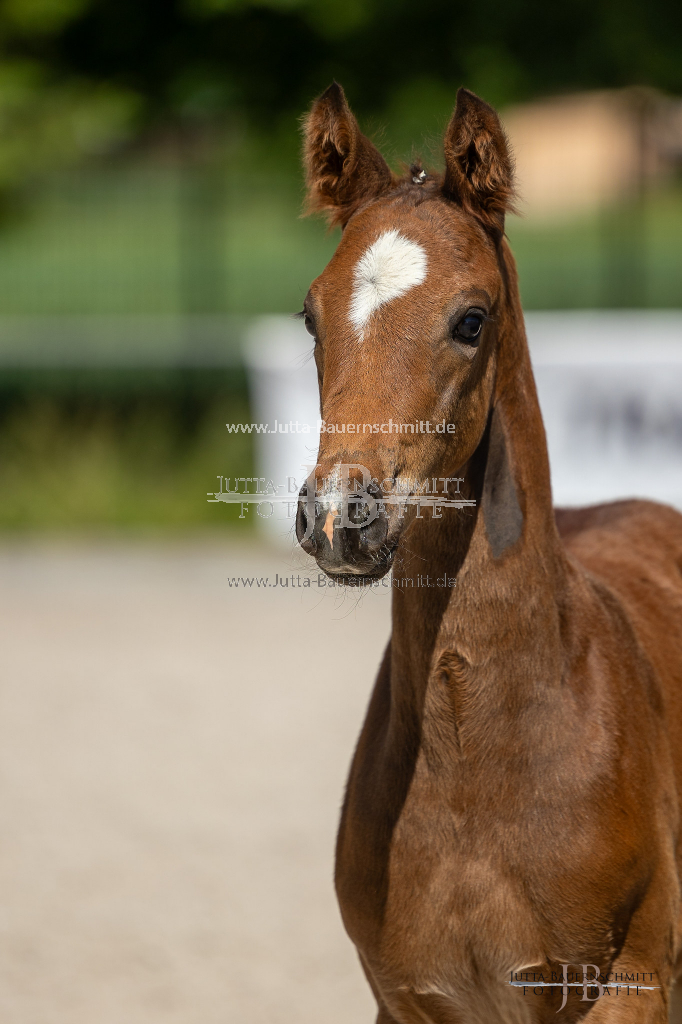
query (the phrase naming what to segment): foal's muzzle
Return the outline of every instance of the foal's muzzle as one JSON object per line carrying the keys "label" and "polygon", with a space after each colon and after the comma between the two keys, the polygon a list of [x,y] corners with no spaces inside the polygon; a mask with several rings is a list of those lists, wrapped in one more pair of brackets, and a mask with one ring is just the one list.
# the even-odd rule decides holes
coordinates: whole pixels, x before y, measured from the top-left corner
{"label": "foal's muzzle", "polygon": [[332,577],[349,577],[348,582],[380,578],[389,570],[393,552],[387,542],[388,532],[388,517],[381,500],[383,496],[380,486],[370,483],[363,487],[331,495],[327,493],[313,494],[311,484],[305,483],[299,493],[296,523],[297,538],[303,549],[315,558],[322,570]]}

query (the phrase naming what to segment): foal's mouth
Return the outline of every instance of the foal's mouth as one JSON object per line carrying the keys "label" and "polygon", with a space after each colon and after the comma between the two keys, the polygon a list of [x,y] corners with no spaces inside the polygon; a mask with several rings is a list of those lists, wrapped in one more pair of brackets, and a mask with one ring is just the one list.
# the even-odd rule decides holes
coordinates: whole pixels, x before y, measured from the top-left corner
{"label": "foal's mouth", "polygon": [[373,556],[371,564],[364,564],[356,566],[349,563],[339,565],[333,568],[326,568],[322,560],[318,561],[318,566],[325,575],[336,583],[344,586],[357,588],[368,585],[384,577],[390,570],[394,560],[397,547],[397,540],[392,544],[385,544],[382,549]]}

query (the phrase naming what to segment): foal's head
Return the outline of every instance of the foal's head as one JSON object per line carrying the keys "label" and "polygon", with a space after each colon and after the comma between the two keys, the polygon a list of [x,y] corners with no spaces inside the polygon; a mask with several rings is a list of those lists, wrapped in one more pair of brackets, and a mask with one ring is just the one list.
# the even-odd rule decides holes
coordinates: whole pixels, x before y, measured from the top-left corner
{"label": "foal's head", "polygon": [[503,243],[505,211],[509,208],[513,190],[512,167],[504,134],[495,111],[469,91],[461,90],[444,142],[446,169],[442,177],[413,166],[404,178],[395,177],[376,148],[360,131],[340,86],[334,83],[314,105],[304,127],[309,209],[324,211],[332,224],[342,226],[343,235],[332,260],[311,286],[304,304],[305,326],[314,339],[324,425],[315,476],[316,505],[312,505],[312,475],[307,485],[308,501],[300,501],[296,532],[301,543],[329,576],[379,578],[389,569],[406,518],[394,503],[362,527],[362,507],[342,510],[343,496],[359,478],[376,501],[393,488],[408,493],[417,482],[455,477],[472,455],[484,435],[493,391],[497,334],[508,311],[509,290]]}

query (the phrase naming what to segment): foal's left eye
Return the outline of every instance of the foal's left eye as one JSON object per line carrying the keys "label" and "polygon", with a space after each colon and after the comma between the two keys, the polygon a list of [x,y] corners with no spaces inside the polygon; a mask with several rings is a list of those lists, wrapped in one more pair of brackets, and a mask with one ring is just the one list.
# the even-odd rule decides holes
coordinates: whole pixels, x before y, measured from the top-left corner
{"label": "foal's left eye", "polygon": [[456,326],[453,332],[453,336],[457,339],[469,344],[475,343],[479,337],[482,327],[484,319],[484,315],[476,312],[469,312]]}
{"label": "foal's left eye", "polygon": [[315,337],[315,325],[312,317],[307,313],[305,313],[303,318],[306,331],[312,336]]}

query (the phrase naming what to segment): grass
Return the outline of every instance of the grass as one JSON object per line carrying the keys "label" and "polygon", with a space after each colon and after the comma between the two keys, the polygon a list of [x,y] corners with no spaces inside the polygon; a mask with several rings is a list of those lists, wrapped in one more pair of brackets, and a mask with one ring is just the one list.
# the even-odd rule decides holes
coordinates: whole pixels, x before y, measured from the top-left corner
{"label": "grass", "polygon": [[517,261],[523,305],[528,309],[682,307],[682,185],[673,183],[650,194],[640,210],[621,206],[565,222],[540,224],[512,217],[508,224],[508,236]]}
{"label": "grass", "polygon": [[[318,219],[300,219],[301,185],[292,171],[236,165],[193,177],[169,160],[139,160],[93,167],[55,176],[35,198],[28,215],[4,226],[0,232],[0,314],[229,312],[250,315],[298,310],[311,280],[320,272],[333,253],[339,236],[327,233]],[[510,218],[508,231],[518,263],[525,308],[572,308],[634,304],[673,307],[682,305],[682,185],[673,183],[649,196],[640,223],[635,223],[627,207],[551,225]],[[634,300],[630,280],[637,277]],[[619,294],[617,280],[625,282]]]}
{"label": "grass", "polygon": [[217,475],[249,476],[254,462],[250,435],[228,435],[224,423],[248,419],[248,401],[236,388],[183,391],[179,381],[166,381],[166,388],[149,381],[134,394],[93,384],[90,390],[63,377],[56,386],[54,381],[35,380],[32,388],[5,396],[0,443],[0,526],[6,530],[78,529],[103,527],[122,529],[154,527],[168,529],[234,526],[238,513],[236,506],[208,503],[207,492],[217,489]]}
{"label": "grass", "polygon": [[239,175],[222,183],[216,195],[211,195],[212,181],[205,182],[208,198],[183,186],[182,176],[173,164],[142,162],[131,166],[107,167],[58,176],[37,196],[26,218],[4,226],[0,232],[0,314],[86,314],[228,312],[252,314],[297,311],[311,282],[332,255],[337,238],[327,234],[319,221],[299,218],[299,198],[296,181],[254,173],[245,189]]}

